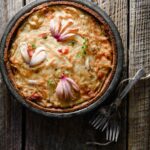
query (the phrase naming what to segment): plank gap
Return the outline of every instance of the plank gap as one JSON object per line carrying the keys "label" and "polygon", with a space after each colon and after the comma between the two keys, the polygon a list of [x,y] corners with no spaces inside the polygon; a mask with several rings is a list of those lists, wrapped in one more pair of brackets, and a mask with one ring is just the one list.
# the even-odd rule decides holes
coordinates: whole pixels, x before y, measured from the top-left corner
{"label": "plank gap", "polygon": [[[127,76],[129,79],[129,54],[130,40],[130,0],[127,0]],[[129,123],[127,118],[126,125],[126,137],[127,135],[126,140],[126,150],[128,149],[128,135],[129,137],[128,133],[129,127],[128,129],[129,125]],[[127,97],[127,104],[126,102],[127,108],[126,107],[127,110],[126,112],[127,114],[126,113],[127,117],[128,118],[129,114],[128,110],[129,111],[128,107],[129,109],[129,100],[128,102],[129,98],[129,94]]]}
{"label": "plank gap", "polygon": [[22,0],[23,7],[24,6],[26,5],[26,0]]}

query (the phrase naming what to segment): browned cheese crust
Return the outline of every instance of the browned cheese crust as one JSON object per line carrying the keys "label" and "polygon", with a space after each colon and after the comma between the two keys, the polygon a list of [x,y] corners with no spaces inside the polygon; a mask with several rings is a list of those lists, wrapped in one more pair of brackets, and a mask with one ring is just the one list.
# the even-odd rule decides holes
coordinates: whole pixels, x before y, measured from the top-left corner
{"label": "browned cheese crust", "polygon": [[[54,112],[69,112],[83,108],[91,104],[104,94],[104,93],[111,81],[115,71],[116,61],[116,50],[113,38],[111,32],[108,27],[98,15],[94,11],[75,3],[70,2],[68,6],[66,2],[53,2],[41,5],[33,9],[20,18],[12,30],[12,31],[8,37],[5,52],[5,59],[9,76],[15,88],[24,99],[34,107],[47,111]],[[9,42],[15,32],[12,43]],[[62,4],[60,5],[52,5],[54,4]]]}

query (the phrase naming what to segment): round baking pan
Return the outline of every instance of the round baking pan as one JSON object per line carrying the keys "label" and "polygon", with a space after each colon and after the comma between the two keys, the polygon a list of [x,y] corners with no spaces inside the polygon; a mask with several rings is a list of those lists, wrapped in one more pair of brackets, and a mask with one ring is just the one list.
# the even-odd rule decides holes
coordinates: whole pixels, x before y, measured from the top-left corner
{"label": "round baking pan", "polygon": [[[87,113],[97,108],[102,104],[107,101],[108,98],[113,91],[116,87],[118,83],[121,76],[123,65],[123,58],[124,60],[123,53],[123,47],[121,39],[118,31],[116,27],[113,22],[107,14],[103,11],[95,4],[89,1],[81,0],[48,0],[50,1],[44,0],[38,0],[40,1],[33,2],[29,4],[24,7],[11,19],[6,28],[2,38],[1,41],[0,50],[0,64],[2,76],[7,86],[11,93],[14,97],[16,99],[29,109],[33,111],[43,115],[46,116],[58,118],[70,117]],[[9,78],[5,61],[5,54],[4,54],[6,46],[7,39],[9,38],[9,35],[17,20],[36,7],[43,4],[48,5],[70,5],[77,6],[75,7],[81,6],[86,9],[86,8],[92,12],[93,12],[102,19],[102,23],[108,25],[110,29],[114,39],[116,48],[116,67],[111,80],[107,88],[100,98],[95,101],[89,105],[78,110],[73,111],[69,112],[57,113],[59,112],[50,112],[44,111],[35,107],[34,107],[25,101],[21,95],[17,92]]]}

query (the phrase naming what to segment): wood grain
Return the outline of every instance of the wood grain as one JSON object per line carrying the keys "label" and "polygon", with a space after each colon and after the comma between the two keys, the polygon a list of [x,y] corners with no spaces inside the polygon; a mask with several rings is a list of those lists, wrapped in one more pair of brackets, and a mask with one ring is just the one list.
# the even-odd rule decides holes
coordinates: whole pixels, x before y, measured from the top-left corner
{"label": "wood grain", "polygon": [[[129,29],[128,24],[128,1],[126,0],[113,0],[115,1],[109,0],[98,0],[98,2],[100,6],[111,18],[114,22],[118,29],[120,33],[124,47],[124,67],[122,79],[128,77],[128,27]],[[127,134],[127,100],[126,102],[125,100],[120,109],[122,119],[121,123],[121,127],[120,140],[116,146],[115,149],[124,150],[128,149],[127,148],[127,138],[126,140]]]}
{"label": "wood grain", "polygon": [[[129,62],[129,73],[131,77],[141,66],[144,66],[146,70],[147,74],[150,73],[150,1],[148,0],[132,0],[130,3],[130,35]],[[150,148],[150,119],[149,114],[150,116],[150,81],[141,81],[133,90],[130,94],[129,107],[129,142],[128,149],[131,150],[149,150]]]}
{"label": "wood grain", "polygon": [[[105,137],[102,133],[96,131],[88,125],[89,115],[68,119],[57,120],[44,117],[29,111],[30,110],[23,111],[21,106],[11,97],[0,76],[0,146],[0,150],[100,150],[113,150],[150,150],[150,117],[149,119],[150,112],[150,81],[141,81],[132,91],[129,96],[128,129],[126,125],[127,121],[127,103],[124,103],[121,108],[122,120],[122,129],[120,138],[117,144],[112,144],[106,147],[87,146],[85,142],[92,141],[103,142]],[[125,60],[124,71],[123,76],[127,78],[129,70],[129,76],[133,76],[136,71],[143,65],[146,69],[146,73],[150,72],[150,23],[150,0],[131,0],[133,1],[125,0],[97,0],[101,8],[108,13],[118,28],[122,38],[124,46]],[[23,4],[27,4],[34,0],[0,0],[0,38],[1,38],[7,22],[22,6]]]}
{"label": "wood grain", "polygon": [[[88,124],[89,117],[88,115],[86,116],[68,119],[57,120],[44,117],[36,114],[27,110],[26,111],[26,132],[25,130],[26,135],[25,148],[27,150],[50,150],[48,149],[57,150],[95,150],[102,149],[100,150],[105,150],[107,149],[104,147],[88,146],[85,144],[87,141],[96,141],[103,142],[106,136],[101,133],[96,131],[91,127]],[[99,1],[100,6],[105,10],[107,11],[107,12],[115,22],[118,27],[122,37],[124,43],[125,51],[125,57],[127,53],[127,0],[117,0],[113,1],[109,0],[110,1]],[[118,144],[112,144],[106,148],[109,150],[116,149],[121,150],[125,150],[126,148],[126,112],[125,105],[121,108],[123,109],[122,114],[123,115],[122,122],[122,126],[123,132],[121,132],[121,135]],[[29,0],[28,0],[27,3],[31,1]]]}
{"label": "wood grain", "polygon": [[36,1],[38,0],[25,0],[26,4],[28,4],[32,2]]}
{"label": "wood grain", "polygon": [[[0,150],[21,150],[22,146],[22,107],[18,103],[13,100],[5,86],[4,82],[2,80],[1,75],[0,77],[0,120]],[[22,6],[22,0],[17,0],[19,1],[13,0],[1,0],[0,3],[0,39],[6,26],[6,24],[11,18]]]}

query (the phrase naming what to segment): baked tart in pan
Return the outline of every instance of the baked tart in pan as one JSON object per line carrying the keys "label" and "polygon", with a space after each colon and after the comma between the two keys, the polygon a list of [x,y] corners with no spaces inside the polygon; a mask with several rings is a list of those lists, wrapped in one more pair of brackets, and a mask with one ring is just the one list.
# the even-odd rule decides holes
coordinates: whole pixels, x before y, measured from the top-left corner
{"label": "baked tart in pan", "polygon": [[17,92],[29,106],[45,112],[56,113],[66,113],[73,112],[84,109],[96,102],[101,100],[101,97],[105,94],[113,79],[117,66],[117,59],[118,55],[117,48],[113,32],[110,27],[98,13],[83,4],[72,1],[51,1],[49,2],[41,3],[27,11],[18,18],[12,28],[7,37],[4,53],[4,61],[9,80]]}

